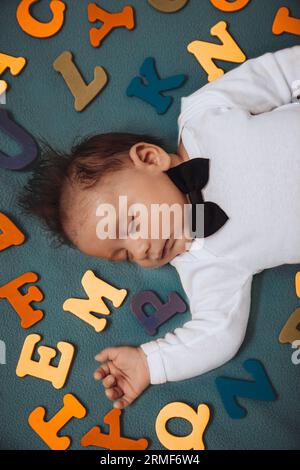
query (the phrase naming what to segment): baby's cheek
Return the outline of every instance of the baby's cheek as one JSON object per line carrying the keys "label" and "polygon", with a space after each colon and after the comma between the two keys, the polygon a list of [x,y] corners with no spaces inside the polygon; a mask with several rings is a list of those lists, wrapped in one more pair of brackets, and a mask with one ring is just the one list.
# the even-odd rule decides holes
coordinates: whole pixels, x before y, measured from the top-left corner
{"label": "baby's cheek", "polygon": [[190,248],[192,243],[192,240],[188,238],[184,237],[180,240],[178,240],[178,244],[174,246],[175,250],[175,256],[179,255],[187,251],[189,251]]}

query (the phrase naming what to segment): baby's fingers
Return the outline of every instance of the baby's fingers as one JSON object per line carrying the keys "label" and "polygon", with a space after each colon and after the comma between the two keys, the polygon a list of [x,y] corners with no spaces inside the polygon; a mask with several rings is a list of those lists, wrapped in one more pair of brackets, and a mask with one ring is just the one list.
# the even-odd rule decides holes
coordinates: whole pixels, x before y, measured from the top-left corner
{"label": "baby's fingers", "polygon": [[119,349],[118,347],[109,347],[111,348],[106,348],[101,351],[100,353],[95,356],[95,359],[100,362],[105,362],[103,361],[111,360],[113,361],[116,357],[118,355]]}
{"label": "baby's fingers", "polygon": [[94,373],[94,376],[95,380],[101,380],[103,379],[110,374],[110,370],[108,364],[104,364],[98,368]]}
{"label": "baby's fingers", "polygon": [[118,386],[114,386],[116,387],[108,388],[105,391],[105,393],[108,399],[113,400],[115,400],[123,396],[124,393],[123,392]]}
{"label": "baby's fingers", "polygon": [[110,374],[105,377],[102,382],[105,388],[110,388],[116,385],[116,378],[112,375]]}
{"label": "baby's fingers", "polygon": [[128,407],[132,402],[134,400],[128,400],[124,397],[119,400],[116,401],[113,406],[116,408],[120,409]]}

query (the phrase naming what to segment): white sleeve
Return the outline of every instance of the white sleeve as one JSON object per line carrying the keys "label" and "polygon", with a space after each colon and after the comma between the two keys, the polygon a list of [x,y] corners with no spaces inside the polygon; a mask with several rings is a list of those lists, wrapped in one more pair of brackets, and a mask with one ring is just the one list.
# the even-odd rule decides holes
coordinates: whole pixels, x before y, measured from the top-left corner
{"label": "white sleeve", "polygon": [[244,338],[248,321],[251,299],[252,274],[240,267],[238,263],[222,258],[216,257],[202,250],[202,255],[194,256],[191,252],[190,256],[181,255],[185,260],[181,261],[180,256],[174,259],[172,263],[178,269],[182,283],[190,302],[190,308],[192,319],[180,327],[175,329],[173,333],[167,333],[165,337],[142,344],[141,347],[146,355],[150,373],[150,384],[159,384],[169,381],[177,381],[195,377],[218,367],[230,360],[237,352]]}
{"label": "white sleeve", "polygon": [[247,60],[242,64],[210,83],[209,83],[190,95],[181,99],[181,113],[179,117],[179,129],[181,126],[181,122],[187,121],[195,111],[215,107],[242,108],[253,114],[259,114],[292,102],[293,98],[293,83],[300,80],[300,47],[299,45],[283,49],[273,53],[269,52],[259,57]]}

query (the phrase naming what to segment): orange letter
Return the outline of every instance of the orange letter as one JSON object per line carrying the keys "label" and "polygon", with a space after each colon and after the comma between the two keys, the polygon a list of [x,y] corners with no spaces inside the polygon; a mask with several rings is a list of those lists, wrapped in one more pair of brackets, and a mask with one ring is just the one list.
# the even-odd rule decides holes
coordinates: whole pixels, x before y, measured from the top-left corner
{"label": "orange letter", "polygon": [[39,361],[32,360],[32,358],[36,344],[41,340],[41,336],[37,334],[30,334],[25,340],[19,360],[16,371],[17,376],[24,377],[28,375],[50,381],[54,387],[54,388],[59,389],[63,387],[66,381],[73,357],[75,348],[72,344],[65,342],[60,342],[57,344],[57,348],[61,353],[61,357],[58,366],[51,365],[51,360],[56,357],[56,350],[45,346],[40,346],[38,349],[38,353],[40,357]]}
{"label": "orange letter", "polygon": [[297,35],[300,35],[300,19],[292,17],[287,7],[281,7],[277,12],[273,24],[272,31],[275,35],[279,35],[285,32]]}
{"label": "orange letter", "polygon": [[43,311],[33,309],[30,304],[34,301],[38,302],[43,300],[43,294],[39,288],[35,286],[30,286],[26,294],[24,295],[18,290],[27,283],[35,283],[38,279],[38,275],[32,272],[28,272],[0,287],[0,298],[6,298],[7,300],[17,313],[21,320],[21,327],[26,329],[39,322],[43,317]]}
{"label": "orange letter", "polygon": [[297,297],[299,297],[300,299],[300,272],[297,272],[295,278],[295,288]]}
{"label": "orange letter", "polygon": [[72,394],[68,394],[63,397],[64,406],[52,419],[46,422],[44,419],[46,411],[44,407],[39,407],[32,411],[28,419],[29,425],[52,450],[67,450],[71,443],[71,439],[67,436],[57,436],[58,432],[74,417],[81,419],[86,416],[86,409],[76,397]]}
{"label": "orange letter", "polygon": [[232,1],[224,0],[210,0],[213,5],[213,6],[222,11],[227,12],[235,12],[240,10],[244,8],[251,1],[249,0],[236,0]]}
{"label": "orange letter", "polygon": [[0,212],[0,252],[12,246],[17,246],[22,244],[25,240],[25,236],[17,227],[7,216]]}
{"label": "orange letter", "polygon": [[97,96],[107,83],[108,79],[107,75],[103,67],[97,66],[94,70],[94,80],[89,84],[87,86],[73,60],[71,52],[65,51],[54,61],[53,66],[56,71],[61,73],[67,85],[75,99],[74,107],[76,111],[81,111]]}
{"label": "orange letter", "polygon": [[64,21],[64,12],[66,7],[65,3],[59,0],[51,0],[50,4],[50,8],[53,14],[53,19],[47,23],[39,21],[32,17],[30,13],[30,8],[33,4],[38,2],[40,0],[21,0],[16,12],[18,23],[25,33],[34,37],[41,38],[47,38],[52,36],[59,32],[63,25]]}
{"label": "orange letter", "polygon": [[121,12],[117,13],[111,13],[99,7],[95,4],[90,3],[88,6],[88,18],[90,22],[94,22],[98,20],[102,22],[103,24],[100,29],[95,28],[91,28],[90,33],[90,42],[93,47],[98,47],[105,37],[110,33],[113,28],[121,27],[125,27],[131,31],[135,26],[134,19],[134,9],[130,6],[125,6]]}
{"label": "orange letter", "polygon": [[[163,446],[170,450],[204,450],[203,435],[208,424],[210,416],[210,408],[205,404],[200,404],[196,412],[193,408],[186,404],[181,402],[173,402],[163,407],[157,417],[156,424],[156,430],[157,436]],[[191,423],[193,430],[188,436],[175,436],[167,431],[166,426],[167,421],[175,417],[185,419]]]}
{"label": "orange letter", "polygon": [[21,71],[22,71],[26,64],[26,59],[22,57],[15,57],[1,53],[0,54],[0,74],[1,74],[8,68],[13,76],[15,76],[19,75]]}
{"label": "orange letter", "polygon": [[122,437],[120,427],[120,423],[121,409],[113,409],[105,415],[103,422],[109,426],[110,434],[103,434],[100,427],[96,426],[91,429],[84,435],[81,441],[81,444],[83,447],[94,446],[112,450],[143,450],[147,449],[148,445],[148,441],[144,438],[136,440]]}
{"label": "orange letter", "polygon": [[208,81],[210,82],[218,78],[224,74],[224,71],[216,66],[212,60],[213,58],[240,63],[245,62],[246,57],[242,51],[227,30],[227,22],[221,21],[213,26],[210,31],[211,35],[216,36],[222,41],[222,45],[215,44],[203,41],[193,41],[187,46],[188,51],[195,55],[196,58],[208,74]]}
{"label": "orange letter", "polygon": [[120,307],[127,295],[127,291],[124,289],[117,289],[104,281],[96,277],[93,272],[89,270],[84,275],[81,281],[85,291],[88,295],[88,299],[71,298],[66,300],[63,305],[63,309],[72,313],[93,327],[97,333],[101,331],[106,327],[107,320],[102,318],[100,319],[95,317],[91,312],[94,312],[100,314],[109,315],[110,311],[101,298],[104,297],[108,299],[113,303],[114,307]]}
{"label": "orange letter", "polygon": [[[13,76],[15,76],[19,75],[21,71],[22,71],[26,64],[26,59],[22,57],[15,57],[1,53],[0,54],[0,75],[8,68]],[[7,89],[7,82],[3,80],[0,80],[0,95],[6,91]]]}

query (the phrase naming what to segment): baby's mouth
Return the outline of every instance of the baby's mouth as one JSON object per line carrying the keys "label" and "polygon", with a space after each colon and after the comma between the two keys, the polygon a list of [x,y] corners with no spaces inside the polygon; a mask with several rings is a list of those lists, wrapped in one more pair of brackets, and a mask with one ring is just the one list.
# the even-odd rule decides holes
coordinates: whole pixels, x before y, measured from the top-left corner
{"label": "baby's mouth", "polygon": [[164,245],[162,252],[161,259],[165,258],[169,252],[170,248],[172,245],[173,240],[170,238],[168,239],[167,239]]}
{"label": "baby's mouth", "polygon": [[152,254],[148,255],[147,259],[150,261],[159,262],[163,260],[169,253],[171,249],[172,249],[175,242],[175,240],[171,238],[167,239],[166,239],[162,250],[156,255]]}

